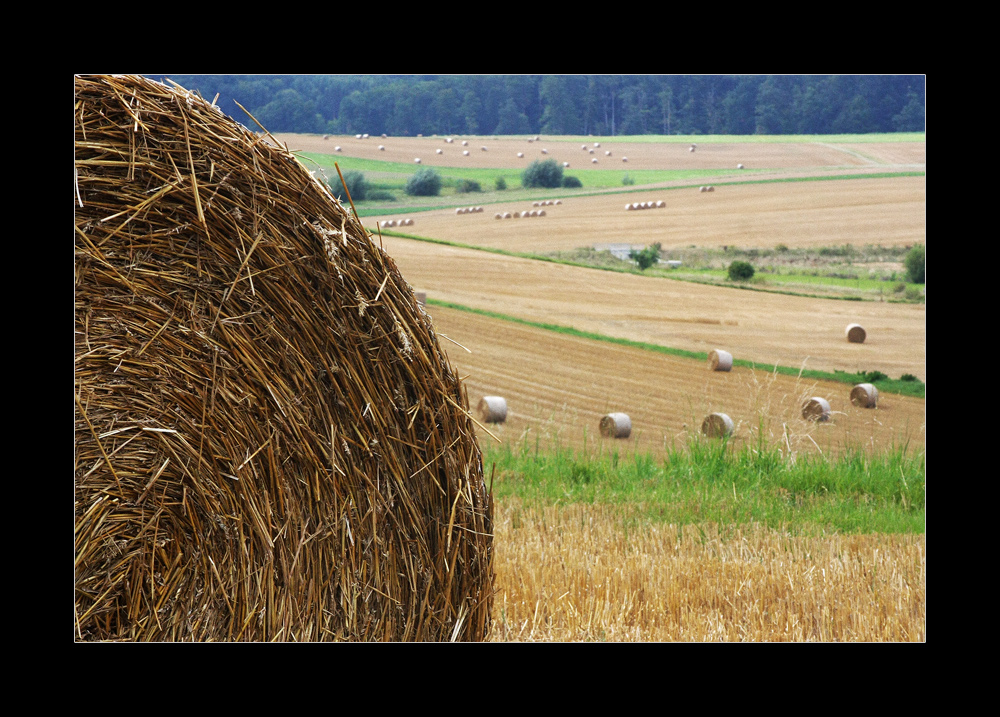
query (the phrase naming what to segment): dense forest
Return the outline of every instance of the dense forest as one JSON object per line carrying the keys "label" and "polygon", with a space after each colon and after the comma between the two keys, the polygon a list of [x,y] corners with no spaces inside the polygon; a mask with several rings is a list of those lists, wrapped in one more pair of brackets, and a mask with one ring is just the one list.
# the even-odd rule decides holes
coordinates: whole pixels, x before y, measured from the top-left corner
{"label": "dense forest", "polygon": [[921,131],[925,129],[925,75],[145,75],[162,82],[173,82],[216,102],[224,112],[246,126],[257,129],[241,105],[271,132],[347,134],[365,133],[395,136],[443,134],[516,135],[521,134],[562,134],[607,136],[653,134],[834,134]]}

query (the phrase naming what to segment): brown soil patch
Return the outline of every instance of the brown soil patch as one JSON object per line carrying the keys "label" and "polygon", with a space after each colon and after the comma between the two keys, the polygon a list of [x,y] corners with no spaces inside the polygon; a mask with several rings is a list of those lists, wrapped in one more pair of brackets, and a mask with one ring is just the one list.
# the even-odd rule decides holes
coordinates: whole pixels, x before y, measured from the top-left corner
{"label": "brown soil patch", "polygon": [[[765,442],[793,452],[837,452],[848,446],[881,449],[908,444],[916,452],[924,449],[924,400],[882,394],[877,409],[856,408],[850,401],[851,384],[797,379],[736,366],[729,372],[711,372],[705,362],[569,336],[432,305],[428,309],[445,350],[465,384],[472,407],[485,395],[503,395],[509,410],[505,424],[488,424],[488,431],[502,441],[547,446],[556,441],[565,446],[659,452],[671,447],[682,447],[691,436],[699,434],[702,421],[711,412],[726,412],[736,425],[732,440],[735,446],[750,445],[762,432]],[[627,412],[634,428],[629,439],[602,439],[599,430],[600,419],[609,412]],[[828,399],[831,407],[830,422],[816,423],[802,419],[801,406],[814,395]],[[494,441],[480,428],[481,441]]]}

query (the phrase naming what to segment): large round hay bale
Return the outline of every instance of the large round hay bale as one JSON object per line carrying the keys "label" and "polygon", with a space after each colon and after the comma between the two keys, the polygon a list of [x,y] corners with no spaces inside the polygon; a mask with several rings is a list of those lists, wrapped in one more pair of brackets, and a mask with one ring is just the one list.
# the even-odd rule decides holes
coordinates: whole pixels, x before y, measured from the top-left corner
{"label": "large round hay bale", "polygon": [[488,423],[501,423],[505,422],[507,415],[507,404],[505,398],[498,396],[484,396],[478,404],[477,411],[482,421]]}
{"label": "large round hay bale", "polygon": [[863,383],[855,386],[850,393],[850,399],[852,404],[857,407],[868,408],[873,408],[877,407],[878,397],[878,390],[872,383]]}
{"label": "large round hay bale", "polygon": [[627,414],[618,412],[606,414],[600,419],[599,428],[601,436],[607,438],[629,438],[632,426],[630,418]]}
{"label": "large round hay bale", "polygon": [[829,420],[831,408],[829,403],[825,398],[819,397],[811,397],[804,404],[802,410],[802,417],[807,420],[824,422]]}
{"label": "large round hay bale", "polygon": [[852,343],[864,343],[866,336],[866,332],[864,328],[858,324],[853,323],[846,326],[845,333],[848,341]]}
{"label": "large round hay bale", "polygon": [[493,586],[493,507],[465,391],[405,279],[363,225],[270,133],[253,133],[195,94],[135,76],[76,76],[75,81],[75,453],[75,639],[82,641],[328,641],[482,640],[490,633]]}
{"label": "large round hay bale", "polygon": [[716,412],[708,415],[703,421],[701,428],[702,433],[707,436],[712,438],[730,436],[734,429],[734,422],[727,414]]}
{"label": "large round hay bale", "polygon": [[708,365],[711,371],[731,371],[733,358],[730,352],[720,349],[716,349],[709,352],[708,357]]}

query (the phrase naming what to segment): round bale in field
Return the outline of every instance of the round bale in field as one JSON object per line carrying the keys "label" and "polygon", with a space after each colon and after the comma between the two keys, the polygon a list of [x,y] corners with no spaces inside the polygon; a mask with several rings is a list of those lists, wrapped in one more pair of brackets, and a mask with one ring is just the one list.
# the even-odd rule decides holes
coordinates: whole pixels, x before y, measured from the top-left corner
{"label": "round bale in field", "polygon": [[866,331],[862,326],[856,323],[850,323],[845,329],[845,334],[849,342],[854,343],[864,343],[866,339]]}
{"label": "round bale in field", "polygon": [[627,414],[619,412],[614,412],[606,415],[600,419],[599,430],[602,437],[609,438],[629,438],[632,426],[630,418]]}
{"label": "round bale in field", "polygon": [[289,150],[256,135],[195,93],[136,75],[76,75],[74,99],[75,162],[74,639],[83,642],[155,642],[470,641],[489,637],[494,589],[492,497],[483,480],[482,456],[464,387],[409,284],[376,239]]}
{"label": "round bale in field", "polygon": [[823,422],[828,421],[830,416],[830,404],[825,398],[819,397],[812,397],[805,402],[802,409],[802,417],[807,420]]}
{"label": "round bale in field", "polygon": [[733,358],[730,352],[720,349],[716,349],[709,352],[708,357],[708,365],[711,371],[731,371]]}
{"label": "round bale in field", "polygon": [[716,412],[708,415],[702,422],[701,430],[704,435],[712,438],[716,438],[728,436],[732,434],[734,429],[734,422],[726,413]]}
{"label": "round bale in field", "polygon": [[477,411],[481,420],[486,423],[502,423],[506,421],[508,409],[506,400],[502,397],[498,396],[485,396],[478,402]]}
{"label": "round bale in field", "polygon": [[850,393],[850,397],[851,403],[855,406],[865,408],[876,408],[879,394],[877,389],[872,383],[863,383],[855,386]]}

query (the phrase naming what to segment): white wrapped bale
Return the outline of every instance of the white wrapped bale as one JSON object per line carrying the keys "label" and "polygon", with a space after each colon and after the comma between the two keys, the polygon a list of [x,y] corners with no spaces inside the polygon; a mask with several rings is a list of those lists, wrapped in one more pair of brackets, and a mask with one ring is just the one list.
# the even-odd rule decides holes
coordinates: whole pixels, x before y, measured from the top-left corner
{"label": "white wrapped bale", "polygon": [[629,438],[631,431],[631,421],[629,416],[624,413],[617,412],[610,413],[602,417],[599,424],[599,428],[601,436],[607,438]]}
{"label": "white wrapped bale", "polygon": [[864,343],[866,336],[866,332],[864,328],[858,324],[852,323],[847,326],[845,330],[845,334],[849,342],[854,343]]}
{"label": "white wrapped bale", "polygon": [[819,397],[812,397],[805,402],[802,411],[802,417],[807,420],[822,422],[828,421],[830,416],[830,404],[825,398]]}
{"label": "white wrapped bale", "polygon": [[734,429],[734,422],[727,414],[716,412],[708,415],[703,421],[701,429],[704,435],[711,438],[716,438],[725,437],[731,435]]}
{"label": "white wrapped bale", "polygon": [[730,352],[720,349],[716,349],[709,352],[708,357],[708,365],[711,371],[731,371],[733,358]]}
{"label": "white wrapped bale", "polygon": [[867,383],[863,383],[855,386],[852,390],[850,396],[851,403],[855,406],[865,408],[876,408],[878,400],[878,390],[873,384]]}
{"label": "white wrapped bale", "polygon": [[495,396],[484,396],[480,401],[477,407],[477,411],[482,421],[486,423],[501,423],[505,422],[507,415],[507,405],[506,401],[503,397]]}

